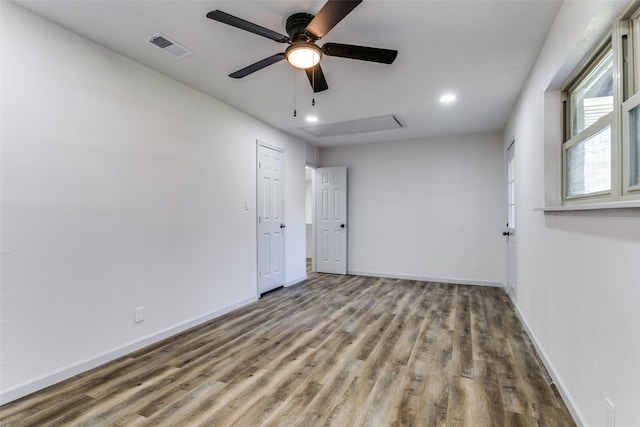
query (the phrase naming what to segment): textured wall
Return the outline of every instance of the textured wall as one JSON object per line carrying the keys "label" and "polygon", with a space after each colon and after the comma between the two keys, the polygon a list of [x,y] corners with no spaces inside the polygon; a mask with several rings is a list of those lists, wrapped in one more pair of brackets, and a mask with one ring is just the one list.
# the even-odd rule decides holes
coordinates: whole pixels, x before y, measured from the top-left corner
{"label": "textured wall", "polygon": [[[293,283],[305,277],[304,171],[306,144],[279,132],[211,98],[3,1],[2,8],[2,189],[1,386],[5,401],[103,361],[117,354],[257,297],[256,258],[256,139],[286,149],[286,283]],[[145,321],[134,324],[134,307],[145,306]]]}
{"label": "textured wall", "polygon": [[353,272],[392,277],[398,276],[466,283],[503,284],[505,272],[504,258],[505,242],[501,234],[505,226],[506,209],[504,192],[502,145],[499,133],[427,139],[422,141],[401,142],[322,149],[322,166],[348,166],[349,201],[348,270]]}
{"label": "textured wall", "polygon": [[[609,31],[613,17],[620,13],[625,2],[564,2],[506,129],[504,139],[505,145],[516,140],[516,163],[518,243],[517,263],[518,267],[517,306],[531,333],[552,370],[557,383],[581,422],[589,426],[606,426],[605,398],[609,398],[615,406],[616,427],[640,426],[640,365],[640,309],[640,209],[579,212],[545,213],[533,209],[544,207],[545,195],[548,201],[557,196],[545,193],[545,161],[558,165],[557,159],[545,157],[544,145],[551,146],[553,141],[545,141],[545,130],[559,126],[555,117],[545,115],[545,91],[555,88],[581,60],[583,55]],[[547,193],[555,191],[548,186]]]}

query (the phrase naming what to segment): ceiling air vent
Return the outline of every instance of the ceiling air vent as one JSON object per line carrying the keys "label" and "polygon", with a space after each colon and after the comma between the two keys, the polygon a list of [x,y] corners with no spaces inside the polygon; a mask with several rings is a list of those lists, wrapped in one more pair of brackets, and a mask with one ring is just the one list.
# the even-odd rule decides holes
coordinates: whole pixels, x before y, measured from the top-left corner
{"label": "ceiling air vent", "polygon": [[380,131],[403,128],[404,126],[395,115],[387,115],[385,116],[373,117],[341,122],[321,124],[314,126],[303,127],[303,129],[312,135],[319,138],[349,135],[366,132]]}
{"label": "ceiling air vent", "polygon": [[185,56],[190,55],[192,52],[188,49],[174,41],[163,35],[159,33],[147,37],[147,41],[153,45],[161,49],[165,52],[176,58],[181,58]]}

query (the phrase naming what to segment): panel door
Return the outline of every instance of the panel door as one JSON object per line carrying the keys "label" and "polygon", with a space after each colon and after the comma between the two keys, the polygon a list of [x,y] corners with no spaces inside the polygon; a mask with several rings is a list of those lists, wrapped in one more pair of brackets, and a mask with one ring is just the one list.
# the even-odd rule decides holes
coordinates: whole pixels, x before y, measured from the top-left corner
{"label": "panel door", "polygon": [[327,168],[317,168],[316,173],[316,256],[316,268],[319,273],[347,274],[347,167],[329,167]]}
{"label": "panel door", "polygon": [[257,211],[258,219],[258,286],[259,294],[284,285],[284,232],[285,228],[284,217],[284,188],[283,175],[284,157],[281,151],[262,145],[258,145],[258,180]]}

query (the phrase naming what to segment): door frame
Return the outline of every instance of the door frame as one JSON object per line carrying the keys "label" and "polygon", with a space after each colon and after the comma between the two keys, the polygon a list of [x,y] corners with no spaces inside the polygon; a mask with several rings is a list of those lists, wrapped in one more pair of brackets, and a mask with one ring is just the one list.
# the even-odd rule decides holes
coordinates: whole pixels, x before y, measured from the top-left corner
{"label": "door frame", "polygon": [[[261,295],[260,284],[260,246],[259,213],[259,193],[260,189],[259,176],[259,160],[260,162],[259,153],[261,146],[281,153],[283,157],[282,168],[283,196],[283,205],[282,220],[285,225],[286,223],[286,192],[284,188],[285,168],[285,149],[281,147],[256,139],[256,156],[255,169],[256,173],[255,178],[256,187],[255,196],[255,203],[256,209],[255,218],[256,230],[255,228],[256,244],[256,286],[257,296]],[[283,270],[282,286],[285,286],[286,266],[286,230],[283,231],[282,244],[282,272]]]}
{"label": "door frame", "polygon": [[[515,302],[517,298],[517,225],[516,214],[517,200],[516,187],[517,183],[516,176],[516,168],[517,168],[515,152],[516,148],[515,139],[511,139],[511,141],[507,146],[505,152],[505,170],[506,218],[506,264],[505,289],[511,300]],[[510,162],[511,156],[513,159],[513,167],[510,171]],[[513,184],[513,189],[510,188],[510,180]],[[513,210],[511,213],[511,205],[513,205]],[[512,189],[513,195],[509,194]]]}

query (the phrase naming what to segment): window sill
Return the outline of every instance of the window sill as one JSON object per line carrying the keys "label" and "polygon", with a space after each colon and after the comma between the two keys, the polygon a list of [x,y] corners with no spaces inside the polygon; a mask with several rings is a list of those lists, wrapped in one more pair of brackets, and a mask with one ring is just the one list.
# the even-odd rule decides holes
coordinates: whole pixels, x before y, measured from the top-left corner
{"label": "window sill", "polygon": [[538,208],[535,208],[534,211],[551,212],[576,211],[602,210],[611,209],[640,208],[640,200],[633,200],[631,201],[608,202],[577,205],[559,206],[550,206]]}

